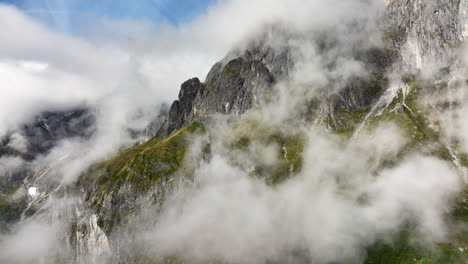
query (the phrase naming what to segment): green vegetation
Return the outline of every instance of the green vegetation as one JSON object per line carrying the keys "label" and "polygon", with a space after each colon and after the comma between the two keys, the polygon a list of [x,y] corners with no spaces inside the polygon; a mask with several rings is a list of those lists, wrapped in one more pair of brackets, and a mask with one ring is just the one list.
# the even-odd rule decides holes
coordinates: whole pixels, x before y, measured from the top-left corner
{"label": "green vegetation", "polygon": [[[115,199],[122,186],[130,186],[134,193],[144,193],[159,185],[167,188],[173,174],[187,166],[184,162],[190,134],[204,133],[203,125],[195,122],[164,139],[154,138],[141,145],[123,152],[97,166],[93,171],[98,177],[94,179],[97,189],[92,198],[93,206],[99,208],[106,199]],[[265,164],[254,162],[256,166],[251,173],[252,177],[258,177],[273,185],[278,184],[291,177],[302,169],[304,147],[307,138],[299,131],[291,129],[295,125],[288,123],[280,126],[248,116],[236,124],[221,138],[227,148],[232,151],[232,155],[244,154],[251,155],[257,146],[272,146],[276,153],[276,162]],[[424,108],[417,99],[424,86],[422,82],[409,78],[406,82],[409,88],[405,95],[401,89],[389,106],[379,115],[370,117],[365,128],[372,130],[382,123],[391,122],[399,126],[409,141],[406,151],[424,151],[426,145],[431,144],[436,146],[425,153],[451,162],[453,158],[448,148],[439,143],[439,135],[430,120],[426,118]],[[411,232],[405,231],[398,234],[392,245],[381,243],[368,248],[366,264],[407,264],[411,263],[426,264],[452,263],[457,264],[468,264],[468,250],[459,250],[468,246],[468,230],[452,230],[449,242],[437,245],[431,250],[416,246],[410,242]],[[364,120],[370,110],[369,108],[359,109],[351,111],[338,107],[328,121],[339,125],[335,133],[350,137]],[[468,192],[465,192],[464,197],[460,198],[452,215],[448,221],[455,224],[468,222],[468,211],[466,203],[468,199]],[[113,208],[108,223],[100,223],[100,226],[111,227],[123,221],[135,209],[120,203],[118,209]],[[375,90],[365,92],[369,96],[378,97],[386,80],[382,77],[370,86]],[[468,165],[468,155],[455,150],[457,156],[464,166]],[[318,109],[320,101],[312,100],[306,106],[311,109]],[[234,72],[236,64],[230,66],[231,61],[225,68],[226,73]],[[184,263],[176,259],[168,258],[161,263]]]}
{"label": "green vegetation", "polygon": [[413,246],[408,245],[407,240],[400,239],[400,241],[395,242],[394,246],[382,245],[377,246],[368,251],[368,255],[365,264],[433,264],[466,264],[468,260],[468,253],[466,250],[462,251],[458,249],[458,243],[454,242],[447,244],[440,245],[435,249],[431,250],[423,249],[418,249]]}
{"label": "green vegetation", "polygon": [[168,175],[172,173],[182,166],[185,153],[188,144],[186,136],[189,133],[199,133],[204,131],[204,127],[201,123],[195,122],[177,131],[164,140],[158,138],[154,138],[141,145],[124,152],[117,156],[101,164],[107,175],[97,180],[98,185],[103,187],[108,184],[121,180],[131,184],[139,190],[144,191],[149,185],[153,185],[161,176]]}
{"label": "green vegetation", "polygon": [[452,229],[449,240],[447,243],[437,245],[431,250],[423,248],[419,248],[409,243],[411,234],[406,231],[399,234],[392,245],[379,244],[369,249],[367,258],[364,264],[408,264],[412,263],[425,264],[468,264],[468,231],[466,227],[462,227],[458,224],[466,224],[468,221],[468,209],[467,205],[468,197],[468,190],[465,190],[464,194],[459,197],[456,207],[448,220],[451,225],[457,227]]}
{"label": "green vegetation", "polygon": [[329,116],[329,122],[336,122],[340,124],[340,128],[335,131],[336,134],[342,135],[350,137],[354,132],[357,127],[363,122],[370,109],[361,109],[350,111],[344,109],[338,108],[336,112],[335,118]]}
{"label": "green vegetation", "polygon": [[[381,115],[372,117],[366,128],[372,129],[382,122],[392,122],[400,127],[405,136],[409,139],[409,143],[406,149],[409,152],[419,151],[424,154],[437,157],[444,160],[452,162],[453,158],[447,147],[440,143],[440,136],[438,132],[424,114],[424,106],[420,105],[417,99],[425,84],[414,79],[406,80],[409,90],[406,95],[400,90],[393,101],[386,110],[383,111]],[[397,238],[393,246],[381,244],[373,247],[369,250],[366,264],[392,264],[396,263],[401,264],[413,263],[424,264],[443,264],[447,263],[460,264],[468,264],[468,251],[464,249],[468,246],[468,230],[451,230],[449,243],[437,245],[433,250],[420,249],[409,243],[408,234],[404,232]],[[457,222],[466,224],[468,221],[468,210],[467,205],[468,197],[468,193],[466,190],[463,196],[459,197],[456,208],[448,220],[453,228],[457,226]],[[468,165],[468,154],[455,151],[463,166]],[[426,149],[427,145],[432,145],[432,148]]]}
{"label": "green vegetation", "polygon": [[439,133],[431,127],[430,121],[425,117],[423,109],[425,108],[420,105],[417,99],[423,88],[423,83],[413,79],[406,80],[409,89],[405,95],[403,90],[399,90],[396,96],[387,108],[380,115],[372,117],[368,126],[371,129],[384,122],[392,122],[399,126],[404,134],[409,140],[412,148],[413,147],[429,142],[438,142],[439,138]]}
{"label": "green vegetation", "polygon": [[395,30],[393,28],[389,27],[385,29],[384,28],[383,34],[383,38],[386,40],[390,40],[394,39],[397,35]]}
{"label": "green vegetation", "polygon": [[229,75],[230,75],[236,72],[236,69],[232,67],[226,66],[225,69],[225,73]]}
{"label": "green vegetation", "polygon": [[226,64],[226,65],[224,68],[224,73],[228,75],[231,75],[238,71],[243,63],[243,59],[242,58],[239,58],[232,60]]}
{"label": "green vegetation", "polygon": [[[346,109],[339,106],[334,109],[333,114],[328,115],[326,122],[327,126],[333,129],[336,134],[342,135],[349,137],[353,135],[355,131],[362,123],[367,115],[371,111],[370,107],[365,107],[352,110]],[[377,74],[373,74],[369,77],[363,78],[365,77],[358,78],[352,82],[346,93],[342,96],[346,97],[348,93],[357,94],[362,100],[366,100],[370,102],[376,101],[388,85],[388,78],[383,74],[379,73]],[[331,97],[329,99],[333,106],[333,101],[338,102],[341,100],[339,96]]]}
{"label": "green vegetation", "polygon": [[1,195],[0,198],[0,231],[5,231],[4,228],[6,228],[5,224],[13,223],[19,221],[21,216],[21,214],[26,207],[27,203],[26,199],[22,199],[18,201],[11,201],[8,196]]}
{"label": "green vegetation", "polygon": [[246,118],[235,125],[228,135],[225,135],[224,141],[227,142],[227,147],[234,150],[246,153],[249,151],[249,147],[255,144],[260,144],[263,146],[272,146],[276,147],[276,155],[277,161],[274,165],[268,164],[257,164],[252,175],[266,179],[268,183],[277,184],[301,170],[303,161],[302,157],[305,141],[304,137],[300,132],[286,133],[273,125],[251,118]]}
{"label": "green vegetation", "polygon": [[440,69],[440,72],[443,74],[450,74],[451,70],[450,67],[444,67]]}
{"label": "green vegetation", "polygon": [[404,29],[400,29],[399,27],[394,25],[390,25],[383,29],[383,36],[384,40],[388,41],[391,40],[395,41],[402,37],[404,34]]}
{"label": "green vegetation", "polygon": [[[107,230],[118,224],[129,215],[135,211],[134,204],[128,201],[124,203],[118,201],[124,197],[136,197],[141,194],[148,193],[151,188],[157,187],[163,184],[170,184],[172,181],[170,177],[177,171],[184,167],[184,159],[189,143],[190,135],[204,133],[204,127],[201,123],[195,122],[177,131],[165,139],[154,138],[134,148],[132,148],[106,161],[91,169],[89,173],[83,177],[80,184],[84,184],[89,185],[89,181],[94,182],[96,189],[90,198],[91,206],[98,210],[106,203],[115,204],[119,204],[118,208],[112,208],[112,209],[106,220],[100,219],[99,225]],[[124,186],[128,195],[118,194]]]}
{"label": "green vegetation", "polygon": [[385,88],[388,87],[389,81],[387,77],[383,74],[381,73],[377,73],[379,74],[373,74],[368,80],[364,80],[363,84],[365,88],[365,90],[364,95],[369,98],[373,98],[375,99],[380,95],[381,95]]}
{"label": "green vegetation", "polygon": [[[12,198],[14,196],[15,192],[19,190],[19,188],[23,188],[21,182],[16,181],[9,184],[3,188],[9,192],[4,193],[0,193],[0,231],[6,231],[9,224],[14,223],[20,220],[21,214],[27,206],[27,198],[24,196],[16,200]],[[30,213],[32,213],[32,209]]]}

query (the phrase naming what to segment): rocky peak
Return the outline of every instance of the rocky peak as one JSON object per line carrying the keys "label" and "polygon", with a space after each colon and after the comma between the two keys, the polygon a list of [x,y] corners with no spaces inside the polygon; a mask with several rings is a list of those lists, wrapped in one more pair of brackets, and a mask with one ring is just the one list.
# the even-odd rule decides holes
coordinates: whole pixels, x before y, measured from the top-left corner
{"label": "rocky peak", "polygon": [[195,100],[200,93],[205,89],[205,85],[201,83],[198,78],[193,78],[181,84],[181,88],[179,93],[178,100],[174,101],[171,106],[169,110],[168,115],[166,119],[156,134],[156,136],[165,137],[169,135],[173,132],[179,129],[189,122],[193,119],[190,115],[193,111],[193,104]]}
{"label": "rocky peak", "polygon": [[195,97],[201,87],[201,84],[199,79],[198,78],[194,78],[184,82],[181,86],[181,87],[178,98],[180,103],[190,103]]}
{"label": "rocky peak", "polygon": [[[387,10],[384,22],[383,38],[387,44],[385,49],[376,48],[369,50],[363,50],[354,55],[356,60],[363,62],[370,74],[370,80],[357,80],[337,94],[331,94],[332,100],[324,105],[322,119],[329,115],[334,116],[337,107],[350,111],[370,107],[385,87],[385,74],[393,65],[397,70],[415,74],[423,70],[430,73],[447,66],[456,59],[455,48],[460,45],[468,31],[468,0],[436,0],[432,1],[412,0],[386,0]],[[288,76],[290,70],[294,68],[291,51],[288,47],[273,48],[267,44],[278,35],[287,35],[282,28],[268,27],[264,35],[252,43],[243,51],[233,51],[225,58],[213,66],[206,78],[206,82],[202,83],[196,78],[189,80],[182,85],[178,100],[171,105],[168,118],[156,135],[164,137],[196,120],[203,122],[215,113],[242,115],[254,106],[264,101],[270,87],[278,80]],[[332,126],[339,129],[339,124]]]}
{"label": "rocky peak", "polygon": [[232,54],[214,65],[208,74],[205,83],[201,83],[198,78],[194,78],[187,81],[182,84],[178,100],[174,101],[169,111],[168,117],[157,134],[157,136],[165,137],[196,120],[201,121],[209,119],[216,113],[241,115],[247,111],[262,100],[267,87],[271,87],[272,83],[280,76],[284,75],[288,67],[288,57],[285,52],[278,52],[270,48],[258,47],[251,50],[246,51],[242,56],[236,57]]}

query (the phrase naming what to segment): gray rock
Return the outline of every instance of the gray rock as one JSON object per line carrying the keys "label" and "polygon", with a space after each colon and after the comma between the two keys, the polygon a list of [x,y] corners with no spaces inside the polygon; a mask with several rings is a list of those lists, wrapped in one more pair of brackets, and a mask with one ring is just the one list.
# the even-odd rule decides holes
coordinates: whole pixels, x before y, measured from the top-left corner
{"label": "gray rock", "polygon": [[453,0],[433,0],[429,1],[413,0],[394,0],[388,7],[385,24],[385,37],[389,44],[390,48],[394,50],[401,62],[400,66],[402,70],[412,73],[422,70],[432,72],[450,64],[454,59],[456,55],[454,49],[460,45],[466,35],[467,15],[467,1]]}
{"label": "gray rock", "polygon": [[[17,131],[12,132],[4,138],[0,140],[0,156],[19,156],[28,161],[33,160],[39,155],[45,155],[61,140],[68,138],[78,137],[83,138],[89,138],[94,131],[95,115],[90,110],[82,108],[64,111],[45,112],[38,115],[30,122],[24,125]],[[19,150],[12,144],[16,136],[21,137],[25,144],[25,148],[23,151]]]}
{"label": "gray rock", "polygon": [[222,62],[215,64],[210,71],[206,79],[206,83],[201,83],[198,78],[191,79],[182,84],[178,100],[173,103],[169,111],[168,117],[157,134],[157,136],[165,137],[196,120],[201,121],[206,121],[214,115],[218,113],[223,114],[233,114],[238,116],[243,114],[254,106],[265,100],[269,89],[275,81],[275,77],[283,74],[286,70],[287,56],[282,53],[277,57],[274,53],[274,49],[258,49],[253,52],[247,51],[245,55],[232,60],[225,64]]}

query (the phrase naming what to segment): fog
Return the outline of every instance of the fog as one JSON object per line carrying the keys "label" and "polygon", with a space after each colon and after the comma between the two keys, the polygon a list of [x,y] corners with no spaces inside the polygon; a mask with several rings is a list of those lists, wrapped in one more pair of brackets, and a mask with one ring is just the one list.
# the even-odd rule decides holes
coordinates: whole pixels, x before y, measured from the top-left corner
{"label": "fog", "polygon": [[[27,150],[28,142],[17,130],[44,111],[88,108],[97,116],[91,138],[62,139],[50,152],[26,163],[39,171],[50,169],[48,176],[56,187],[73,184],[90,165],[116,154],[121,149],[137,142],[131,131],[143,131],[158,115],[162,105],[176,99],[181,82],[193,76],[204,78],[212,65],[234,50],[242,50],[266,32],[265,28],[280,28],[288,33],[266,37],[266,43],[275,49],[291,48],[294,67],[288,77],[275,84],[276,97],[270,103],[249,112],[244,116],[288,135],[300,133],[304,140],[302,170],[280,184],[272,186],[251,175],[251,168],[259,165],[274,166],[278,161],[277,153],[283,146],[255,139],[247,151],[235,152],[227,147],[225,135],[233,128],[225,119],[207,125],[212,158],[203,160],[199,149],[208,138],[194,138],[187,159],[202,160],[190,184],[182,184],[166,202],[160,214],[153,208],[138,217],[145,220],[137,227],[124,226],[120,231],[137,230],[132,241],[123,236],[118,243],[141,249],[153,258],[176,257],[197,262],[214,261],[233,263],[300,262],[306,258],[314,263],[363,262],[367,248],[377,243],[392,244],[395,234],[409,229],[414,245],[430,248],[449,239],[447,216],[453,209],[454,200],[463,188],[462,173],[454,164],[418,153],[407,153],[409,140],[395,124],[385,123],[369,131],[365,130],[348,140],[332,134],[320,125],[293,122],[301,118],[298,109],[307,98],[342,91],[352,78],[369,76],[369,68],[355,54],[374,48],[384,48],[379,22],[384,10],[384,2],[379,0],[286,1],[274,0],[223,0],[215,3],[203,14],[194,20],[177,26],[132,20],[100,20],[81,36],[54,31],[11,6],[0,5],[0,24],[4,25],[0,35],[0,137],[9,136],[10,147],[21,153]],[[57,217],[51,222],[43,219],[25,220],[8,234],[0,237],[0,260],[10,263],[27,263],[37,260],[48,262],[48,256],[55,255],[62,242],[66,217]],[[453,137],[462,141],[466,150],[466,106],[441,113],[440,119],[450,121],[449,125],[440,125],[448,145]],[[1,157],[0,174],[6,175],[26,162],[17,157]],[[54,212],[64,213],[75,205],[75,200],[63,203],[52,196],[49,202],[62,204]],[[458,94],[449,94],[465,104],[467,97],[460,89]],[[396,72],[392,78],[401,81],[401,76]],[[457,120],[443,117],[457,115]]]}

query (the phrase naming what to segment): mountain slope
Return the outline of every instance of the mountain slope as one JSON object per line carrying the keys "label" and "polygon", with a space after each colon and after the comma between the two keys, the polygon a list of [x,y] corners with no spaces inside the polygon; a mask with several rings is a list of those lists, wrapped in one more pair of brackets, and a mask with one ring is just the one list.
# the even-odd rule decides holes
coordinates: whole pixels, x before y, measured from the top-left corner
{"label": "mountain slope", "polygon": [[[411,263],[468,263],[468,194],[465,180],[468,174],[468,154],[464,152],[463,142],[446,129],[448,116],[455,123],[457,111],[463,108],[464,100],[452,95],[464,89],[466,65],[456,57],[466,38],[467,1],[462,0],[395,0],[388,4],[378,41],[368,44],[366,39],[352,40],[352,36],[365,29],[368,21],[355,20],[341,27],[334,25],[317,31],[289,32],[287,27],[272,26],[242,51],[234,51],[212,67],[204,83],[195,77],[182,84],[178,98],[171,106],[166,119],[154,138],[89,168],[72,187],[58,188],[54,195],[62,199],[77,197],[76,202],[62,214],[51,206],[41,209],[33,217],[49,219],[68,218],[63,239],[68,246],[57,258],[73,258],[75,263]],[[0,203],[0,209],[7,216],[23,211],[7,203],[14,193],[8,193]],[[409,172],[402,170],[413,164],[421,166]],[[317,66],[324,68],[324,75],[315,74]]]}
{"label": "mountain slope", "polygon": [[[231,55],[213,67],[204,84],[196,78],[183,83],[177,100],[172,104],[168,117],[157,134],[158,137],[105,163],[105,172],[92,173],[98,184],[89,196],[90,205],[95,208],[102,227],[110,236],[114,225],[126,217],[125,223],[131,223],[135,213],[130,208],[140,208],[133,202],[151,194],[157,201],[159,210],[164,210],[165,199],[172,188],[170,182],[180,182],[175,178],[185,174],[189,181],[198,181],[190,177],[198,166],[197,161],[191,160],[190,170],[179,170],[187,164],[182,157],[186,147],[177,143],[177,137],[197,121],[210,126],[220,114],[231,117],[225,136],[217,135],[216,130],[208,129],[209,140],[204,143],[204,159],[210,160],[213,147],[219,137],[234,158],[250,153],[257,144],[278,146],[275,167],[255,159],[251,165],[238,163],[254,177],[259,177],[274,185],[301,173],[304,144],[313,144],[314,140],[297,133],[285,132],[300,124],[317,124],[348,141],[388,123],[395,123],[408,141],[395,158],[382,161],[379,166],[392,168],[393,164],[413,153],[436,157],[463,168],[468,165],[464,153],[444,141],[438,122],[430,111],[435,106],[422,101],[426,96],[449,89],[444,83],[454,77],[443,69],[455,60],[455,50],[463,39],[459,17],[461,3],[457,1],[439,1],[428,3],[417,1],[394,0],[388,7],[383,35],[387,46],[357,51],[354,58],[364,64],[368,73],[366,77],[353,77],[346,80],[346,85],[337,92],[322,92],[304,96],[299,102],[295,111],[280,126],[257,115],[267,105],[276,102],[279,91],[273,87],[287,83],[294,86],[294,80],[290,73],[296,69],[294,50],[269,47],[269,39],[258,42],[240,55]],[[367,263],[466,263],[467,257],[466,253],[467,233],[454,228],[450,232],[450,243],[440,244],[431,251],[412,244],[404,228],[396,235],[394,244],[381,241],[369,246]],[[450,218],[454,227],[467,220],[466,193],[458,201],[458,208]],[[172,146],[162,157],[170,164],[173,156],[175,166],[152,161],[160,155],[145,150],[155,142],[162,147],[166,142]],[[395,84],[393,72],[404,70],[399,83]],[[428,79],[422,71],[438,72]],[[151,177],[154,173],[165,176],[163,181]],[[122,183],[104,187],[109,181]],[[270,37],[275,38],[275,29]],[[112,170],[116,163],[121,164]]]}

